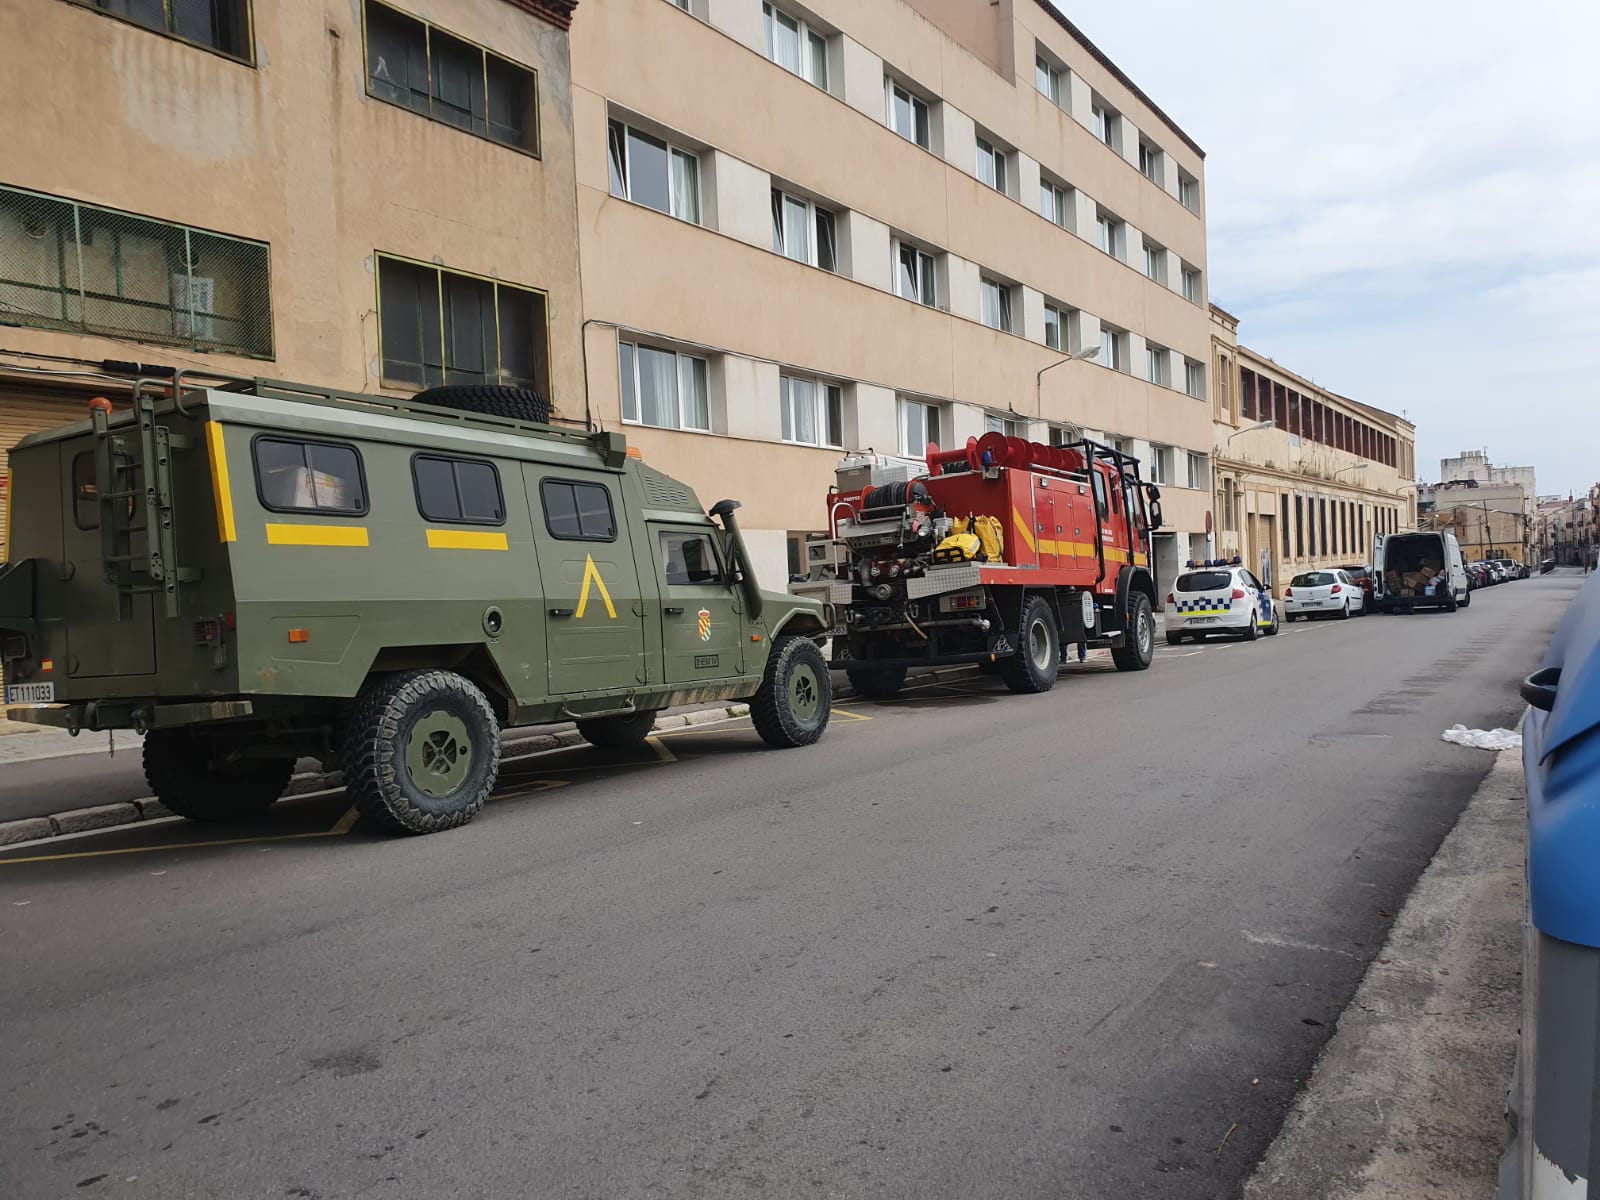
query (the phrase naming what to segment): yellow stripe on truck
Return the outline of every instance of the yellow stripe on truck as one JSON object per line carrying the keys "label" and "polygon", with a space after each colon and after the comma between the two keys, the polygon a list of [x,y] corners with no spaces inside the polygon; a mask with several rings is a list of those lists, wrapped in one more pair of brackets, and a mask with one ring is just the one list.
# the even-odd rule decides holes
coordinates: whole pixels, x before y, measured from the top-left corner
{"label": "yellow stripe on truck", "polygon": [[491,532],[435,529],[425,530],[427,546],[432,549],[482,550],[487,551],[508,551],[508,538],[504,532]]}
{"label": "yellow stripe on truck", "polygon": [[223,427],[218,421],[208,421],[206,428],[206,433],[220,542],[229,543],[236,541],[236,530],[224,439]]}
{"label": "yellow stripe on truck", "polygon": [[369,531],[364,527],[318,524],[285,524],[267,523],[265,527],[268,545],[339,547],[365,547],[369,545]]}
{"label": "yellow stripe on truck", "polygon": [[1014,507],[1013,511],[1014,525],[1017,532],[1032,553],[1037,554],[1037,547],[1032,529],[1019,510]]}

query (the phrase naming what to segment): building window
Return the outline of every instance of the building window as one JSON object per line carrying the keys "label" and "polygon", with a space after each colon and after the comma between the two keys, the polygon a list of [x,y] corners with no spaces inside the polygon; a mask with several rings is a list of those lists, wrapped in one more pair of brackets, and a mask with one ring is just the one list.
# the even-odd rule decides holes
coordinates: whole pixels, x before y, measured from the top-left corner
{"label": "building window", "polygon": [[433,521],[499,525],[505,522],[505,509],[498,474],[494,465],[487,461],[417,454],[412,457],[412,472],[418,511],[426,520]]}
{"label": "building window", "polygon": [[[538,153],[537,79],[536,72],[373,0],[366,0],[367,92],[371,96],[488,139],[531,153]],[[173,4],[174,9],[207,8],[208,4]]]}
{"label": "building window", "polygon": [[0,322],[34,328],[66,330],[264,358],[274,355],[268,245],[11,188],[0,187]]}
{"label": "building window", "polygon": [[1141,172],[1148,178],[1158,184],[1162,182],[1162,151],[1141,139],[1139,146],[1139,165]]}
{"label": "building window", "polygon": [[1063,332],[1064,322],[1064,315],[1061,310],[1052,305],[1046,304],[1044,308],[1044,344],[1049,348],[1060,351],[1064,344]]}
{"label": "building window", "polygon": [[930,443],[938,445],[941,441],[942,412],[939,405],[901,399],[901,409],[902,453],[910,457],[923,458]]}
{"label": "building window", "polygon": [[1327,556],[1330,552],[1328,500],[1324,497],[1319,499],[1318,505],[1319,513],[1318,525],[1319,523],[1321,555]]}
{"label": "building window", "polygon": [[1294,498],[1295,504],[1295,541],[1297,553],[1297,557],[1306,557],[1307,555],[1304,519],[1304,497],[1297,493]]}
{"label": "building window", "polygon": [[1058,106],[1062,104],[1063,72],[1042,55],[1037,55],[1036,60],[1036,87],[1040,94],[1045,96]]}
{"label": "building window", "polygon": [[811,379],[780,375],[780,405],[782,436],[784,441],[810,445],[839,446],[843,444],[842,390],[839,386]]}
{"label": "building window", "polygon": [[544,478],[539,485],[547,529],[552,536],[561,540],[614,541],[617,535],[615,518],[609,489],[603,484]]}
{"label": "building window", "polygon": [[1289,510],[1289,495],[1280,492],[1281,504],[1281,514],[1280,518],[1282,553],[1285,559],[1292,557]]}
{"label": "building window", "polygon": [[1198,213],[1200,206],[1200,196],[1199,181],[1186,173],[1179,171],[1179,198],[1181,203],[1191,211]]}
{"label": "building window", "polygon": [[1113,328],[1102,325],[1100,332],[1100,351],[1097,362],[1119,372],[1128,371],[1126,343],[1126,334]]}
{"label": "building window", "polygon": [[1187,455],[1187,486],[1192,489],[1205,490],[1209,488],[1209,462],[1207,456],[1190,452]]}
{"label": "building window", "polygon": [[1124,253],[1124,223],[1114,216],[1102,211],[1097,215],[1097,235],[1099,248],[1109,255],[1121,259]]}
{"label": "building window", "polygon": [[1119,127],[1120,119],[1117,113],[1102,102],[1095,101],[1091,110],[1093,132],[1106,146],[1119,151],[1120,133]]}
{"label": "building window", "polygon": [[644,205],[692,223],[699,223],[699,155],[611,119],[609,127],[610,192],[614,196]]}
{"label": "building window", "polygon": [[1151,445],[1150,458],[1150,482],[1164,486],[1172,484],[1173,470],[1174,448],[1170,446]]}
{"label": "building window", "polygon": [[1184,266],[1182,270],[1182,293],[1185,299],[1192,303],[1199,304],[1203,303],[1203,297],[1200,272],[1195,268]]}
{"label": "building window", "polygon": [[827,42],[825,37],[810,27],[806,21],[794,17],[764,2],[763,8],[766,56],[777,65],[825,90],[828,86]]}
{"label": "building window", "polygon": [[980,283],[981,295],[981,315],[983,323],[993,329],[1013,333],[1011,288],[1006,285],[989,279],[982,279]]}
{"label": "building window", "polygon": [[424,388],[444,384],[501,384],[525,387],[542,396],[549,396],[547,304],[545,292],[380,255],[378,259],[379,345],[383,386]]}
{"label": "building window", "polygon": [[1070,189],[1041,178],[1040,191],[1040,212],[1048,220],[1064,229],[1071,229],[1073,222],[1073,207]]}
{"label": "building window", "polygon": [[928,104],[891,79],[885,78],[886,120],[891,129],[902,137],[925,149],[930,149],[930,129]]}
{"label": "building window", "polygon": [[1153,343],[1147,343],[1146,352],[1146,378],[1149,382],[1164,386],[1168,384],[1167,360],[1168,352],[1165,348]]}
{"label": "building window", "polygon": [[705,359],[665,349],[619,340],[619,371],[623,421],[665,428],[709,432],[711,428],[709,404],[707,363]]}
{"label": "building window", "polygon": [[1205,394],[1205,378],[1204,365],[1197,361],[1185,358],[1185,391],[1188,396],[1203,399]]}
{"label": "building window", "polygon": [[774,250],[788,258],[833,272],[838,270],[835,215],[807,200],[790,195],[775,188],[771,192],[771,202]]}
{"label": "building window", "polygon": [[174,38],[212,49],[230,57],[249,63],[253,61],[252,48],[249,41],[250,11],[248,0],[210,0],[200,3],[178,3],[159,0],[73,0],[79,4]]}
{"label": "building window", "polygon": [[1009,438],[1021,438],[1026,436],[1025,422],[1020,420],[990,413],[985,415],[985,432],[998,432]]}
{"label": "building window", "polygon": [[976,173],[979,180],[995,190],[1004,194],[1008,193],[1007,164],[1006,152],[998,148],[980,136],[977,140]]}
{"label": "building window", "polygon": [[1152,280],[1164,284],[1166,277],[1166,253],[1165,249],[1146,240],[1143,245],[1143,270],[1145,275]]}
{"label": "building window", "polygon": [[896,292],[903,298],[932,307],[937,305],[937,295],[934,271],[934,261],[931,255],[911,245],[896,241],[894,247],[895,258]]}
{"label": "building window", "polygon": [[1049,444],[1053,446],[1064,446],[1071,445],[1084,439],[1082,429],[1072,426],[1050,426],[1048,432]]}
{"label": "building window", "polygon": [[1221,514],[1220,527],[1224,530],[1237,530],[1235,511],[1235,482],[1231,479],[1224,479],[1220,488],[1221,500]]}
{"label": "building window", "polygon": [[258,436],[254,441],[252,451],[259,497],[264,507],[273,512],[315,511],[352,516],[364,515],[368,510],[361,458],[355,447],[340,443]]}

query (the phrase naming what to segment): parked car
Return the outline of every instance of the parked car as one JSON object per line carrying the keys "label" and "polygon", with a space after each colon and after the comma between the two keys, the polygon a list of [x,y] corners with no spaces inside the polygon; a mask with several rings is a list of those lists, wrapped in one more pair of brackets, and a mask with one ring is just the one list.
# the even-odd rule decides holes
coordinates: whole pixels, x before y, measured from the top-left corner
{"label": "parked car", "polygon": [[1492,576],[1486,564],[1481,562],[1475,562],[1467,565],[1466,569],[1469,592],[1489,586],[1492,582]]}
{"label": "parked car", "polygon": [[1361,616],[1374,610],[1375,604],[1373,597],[1374,584],[1372,572],[1370,566],[1363,564],[1357,565],[1342,565],[1338,569],[1344,571],[1362,589],[1364,600]]}
{"label": "parked car", "polygon": [[1417,531],[1382,535],[1375,539],[1375,596],[1380,612],[1411,611],[1421,607],[1437,607],[1452,612],[1471,603],[1465,567],[1457,538],[1449,531]]}
{"label": "parked car", "polygon": [[1187,637],[1202,642],[1209,634],[1229,634],[1252,641],[1261,633],[1274,636],[1280,627],[1279,608],[1267,588],[1244,566],[1217,561],[1198,565],[1191,563],[1191,569],[1178,576],[1167,598],[1166,637],[1168,645],[1178,645]]}
{"label": "parked car", "polygon": [[1522,1038],[1507,1105],[1513,1140],[1500,1166],[1498,1200],[1538,1200],[1545,1197],[1590,1195],[1600,1142],[1600,1111],[1593,1104],[1600,1078],[1593,1049],[1600,1020],[1600,872],[1594,869],[1600,850],[1600,579],[1592,579],[1573,600],[1551,642],[1540,669],[1525,679],[1520,692],[1531,707],[1523,721],[1523,769],[1528,806],[1526,867],[1529,920],[1524,923]]}
{"label": "parked car", "polygon": [[1285,590],[1283,602],[1285,617],[1291,622],[1299,617],[1332,617],[1343,620],[1365,612],[1366,598],[1360,586],[1344,570],[1336,569],[1305,572],[1295,576]]}

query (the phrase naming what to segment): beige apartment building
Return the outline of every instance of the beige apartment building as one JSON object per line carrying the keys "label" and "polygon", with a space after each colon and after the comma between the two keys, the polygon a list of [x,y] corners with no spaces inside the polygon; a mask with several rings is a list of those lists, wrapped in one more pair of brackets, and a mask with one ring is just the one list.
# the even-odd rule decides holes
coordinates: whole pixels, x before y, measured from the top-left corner
{"label": "beige apartment building", "polygon": [[1401,417],[1330,392],[1239,343],[1237,318],[1214,305],[1210,307],[1214,388],[1216,491],[1213,523],[1215,557],[1239,556],[1278,595],[1295,572],[1334,565],[1371,563],[1374,535],[1416,528],[1415,427]]}
{"label": "beige apartment building", "polygon": [[88,396],[125,391],[127,365],[289,379],[336,389],[406,394],[437,382],[522,382],[549,396],[563,416],[583,418],[584,390],[567,28],[576,0],[457,0],[436,6],[357,0],[331,5],[218,0],[201,5],[115,0],[12,0],[0,5],[0,70],[12,108],[0,154],[0,503],[5,502],[5,450],[27,431],[81,419]]}
{"label": "beige apartment building", "polygon": [[[1203,547],[1211,490],[1203,154],[1190,138],[1052,6],[1030,0],[586,0],[572,33],[573,103],[589,400],[598,421],[623,428],[649,461],[691,483],[706,502],[735,496],[760,572],[774,580],[800,567],[803,537],[826,527],[826,492],[843,449],[921,457],[930,441],[946,447],[993,429],[1043,442],[1093,435],[1132,450],[1162,487],[1167,527],[1156,547],[1161,578]],[[1095,350],[1096,360],[1065,361],[1070,354]]]}

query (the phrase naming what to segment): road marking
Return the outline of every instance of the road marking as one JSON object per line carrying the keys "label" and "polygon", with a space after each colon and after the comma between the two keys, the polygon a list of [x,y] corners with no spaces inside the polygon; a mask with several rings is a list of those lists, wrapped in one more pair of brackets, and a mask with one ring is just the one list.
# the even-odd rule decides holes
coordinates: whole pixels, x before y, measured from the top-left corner
{"label": "road marking", "polygon": [[295,840],[306,840],[340,836],[332,830],[282,835],[275,835],[193,842],[119,848],[7,859],[0,858],[0,866],[156,852],[218,847]]}
{"label": "road marking", "polygon": [[329,832],[329,836],[340,836],[349,832],[356,823],[360,815],[357,809],[352,805]]}
{"label": "road marking", "polygon": [[675,763],[679,759],[655,736],[651,736],[646,739],[646,743],[654,750],[663,764]]}
{"label": "road marking", "polygon": [[843,709],[833,708],[831,711],[834,716],[841,716],[854,721],[870,721],[876,719],[870,716]]}

